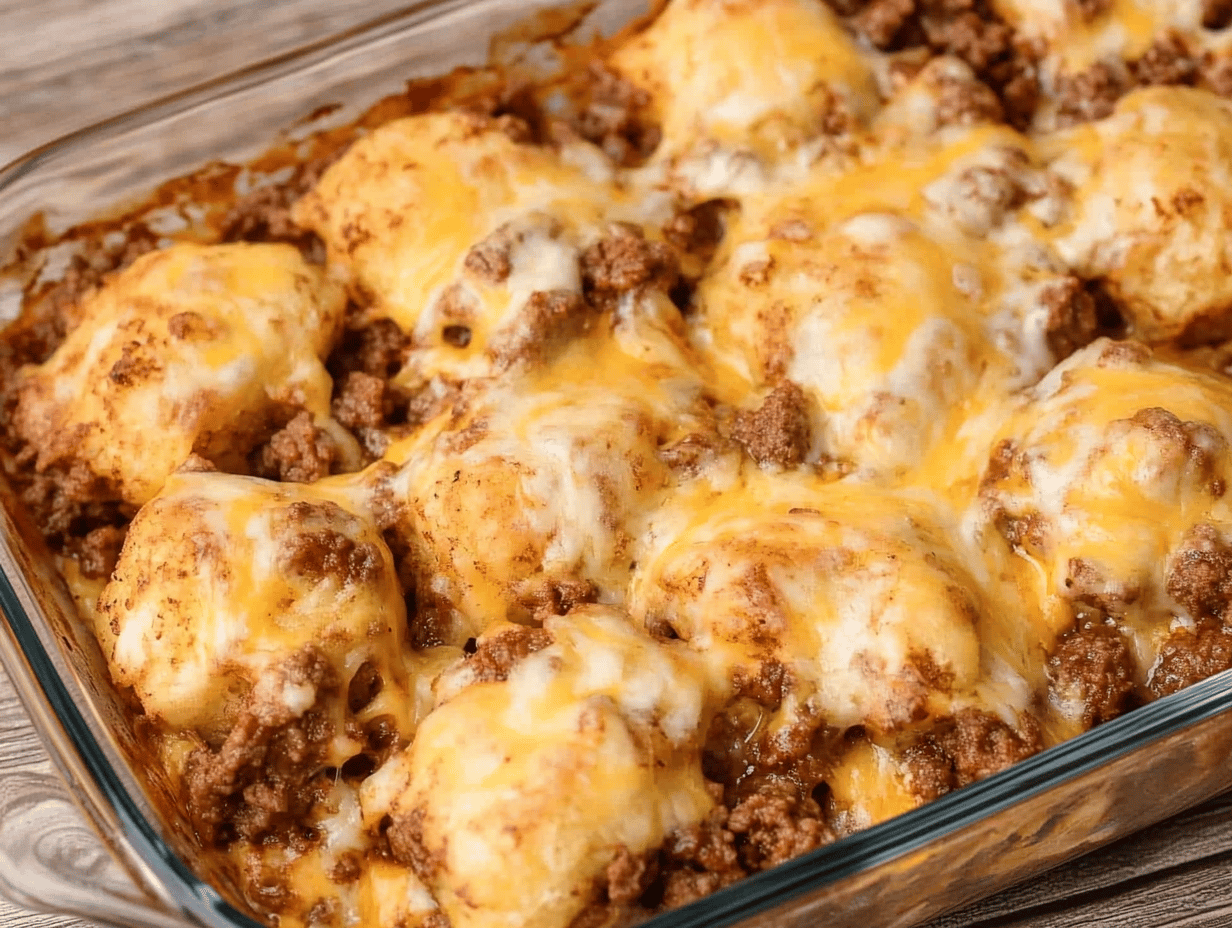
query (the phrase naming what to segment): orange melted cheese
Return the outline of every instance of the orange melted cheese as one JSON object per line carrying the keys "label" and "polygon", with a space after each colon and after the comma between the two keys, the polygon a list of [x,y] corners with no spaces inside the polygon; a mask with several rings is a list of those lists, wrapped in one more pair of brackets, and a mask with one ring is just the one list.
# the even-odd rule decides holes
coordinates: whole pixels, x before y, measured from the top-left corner
{"label": "orange melted cheese", "polygon": [[[370,776],[334,779],[305,818],[320,840],[301,846],[236,842],[229,852],[244,871],[274,874],[291,892],[280,925],[310,925],[319,904],[343,923],[563,928],[600,897],[609,867],[702,823],[717,801],[701,771],[712,723],[747,711],[767,745],[837,733],[825,763],[829,824],[839,834],[876,823],[924,801],[911,751],[974,717],[1044,747],[1083,729],[1082,707],[1055,686],[1048,659],[1094,601],[1134,654],[1138,685],[1146,686],[1166,635],[1200,621],[1170,595],[1164,573],[1195,526],[1225,526],[1232,392],[1225,378],[1102,340],[1069,356],[1062,328],[1093,338],[1082,279],[1099,276],[1125,309],[1130,334],[1148,342],[1227,332],[1226,216],[1228,107],[1202,90],[1157,88],[1129,95],[1107,121],[1057,133],[945,120],[944,94],[977,78],[964,63],[941,56],[906,80],[816,0],[680,0],[616,51],[610,65],[644,92],[664,139],[646,165],[623,169],[581,139],[553,146],[515,142],[496,120],[445,112],[398,119],[358,141],[296,206],[295,218],[328,246],[324,272],[278,246],[179,247],[143,259],[83,303],[84,323],[46,365],[26,373],[30,415],[56,415],[139,511],[107,587],[72,574],[117,679],[169,728],[164,760],[175,776],[254,704],[287,719],[323,711],[335,728],[323,768],[341,771],[378,719],[393,729]],[[337,340],[345,287],[371,317],[391,318],[411,339],[396,387],[437,406],[426,422],[391,430],[382,460],[362,471],[300,487],[176,468],[290,392],[327,427],[331,385],[320,360]],[[1053,77],[1104,54],[1135,55],[1166,25],[1193,30],[1194,4],[1117,1],[1096,21],[1079,23],[1070,2],[995,4],[1025,34],[1053,43]],[[662,248],[673,212],[723,196],[724,235],[680,312],[680,290],[639,271],[637,248]],[[739,430],[785,380],[804,396],[802,461],[755,463]],[[468,655],[527,625],[543,628],[542,646],[496,671]],[[636,253],[610,275],[634,281],[600,300],[590,262],[613,242],[615,224]],[[109,375],[142,325],[153,387],[130,387]],[[179,314],[196,313],[209,336],[183,346],[162,331]],[[347,690],[365,664],[383,681],[377,695],[353,709]],[[330,674],[309,685],[296,668],[305,652],[322,655]],[[163,407],[195,403],[207,411],[190,422]]]}
{"label": "orange melted cheese", "polygon": [[424,851],[440,860],[427,882],[443,910],[457,928],[484,928],[514,924],[567,924],[587,903],[575,890],[610,863],[613,846],[622,846],[635,855],[657,847],[672,830],[698,821],[715,804],[703,781],[698,748],[708,713],[707,687],[696,656],[687,647],[667,647],[636,629],[620,611],[585,605],[566,616],[544,622],[555,642],[521,662],[504,682],[473,683],[448,698],[428,717],[409,753],[398,761],[405,783],[392,800],[391,812],[418,816]]}
{"label": "orange melted cheese", "polygon": [[1195,524],[1226,525],[1232,514],[1223,492],[1230,475],[1229,439],[1232,435],[1232,386],[1223,378],[1184,369],[1146,357],[1126,357],[1111,343],[1102,340],[1070,357],[1024,397],[1022,408],[1004,425],[999,437],[1014,454],[1008,472],[994,474],[982,490],[982,519],[1032,518],[1032,529],[1019,548],[1016,569],[1023,587],[1043,607],[1041,637],[1045,642],[1073,622],[1073,599],[1083,596],[1099,603],[1124,630],[1136,654],[1141,683],[1145,681],[1174,622],[1195,620],[1175,603],[1164,585],[1164,566]]}
{"label": "orange melted cheese", "polygon": [[28,437],[37,436],[42,466],[67,455],[85,461],[92,472],[113,483],[124,500],[138,506],[155,496],[166,477],[193,452],[234,467],[265,426],[266,415],[279,403],[303,407],[355,462],[359,456],[355,441],[328,416],[332,383],[321,362],[340,332],[344,303],[343,290],[290,246],[238,244],[209,247],[181,244],[143,256],[81,301],[81,322],[45,364],[23,370],[18,389],[24,393],[16,427]]}
{"label": "orange melted cheese", "polygon": [[[98,602],[96,627],[118,684],[132,686],[148,712],[173,727],[214,731],[226,727],[239,698],[277,678],[278,665],[307,648],[321,649],[332,666],[336,680],[350,681],[362,663],[374,661],[385,683],[383,691],[367,708],[368,718],[391,713],[409,735],[415,718],[411,671],[403,656],[407,616],[391,557],[364,506],[324,487],[299,487],[218,474],[176,474],[132,522],[116,572]],[[319,693],[288,682],[274,697],[298,716],[316,703]],[[359,751],[356,746],[338,745],[338,764]]]}
{"label": "orange melted cheese", "polygon": [[1103,278],[1131,316],[1142,337],[1156,342],[1179,337],[1197,342],[1231,335],[1224,310],[1232,298],[1232,250],[1226,228],[1232,205],[1227,193],[1232,174],[1232,105],[1206,92],[1182,87],[1162,87],[1139,90],[1122,99],[1110,119],[1073,129],[1048,142],[1056,156],[1052,170],[1075,187],[1071,214],[1052,231],[1059,253],[1084,275]]}
{"label": "orange melted cheese", "polygon": [[[1112,0],[1098,5],[1094,15],[1084,14],[1083,5],[1073,0],[993,0],[992,6],[1016,29],[1021,40],[1042,51],[1037,65],[1044,90],[1064,94],[1067,84],[1082,75],[1098,72],[1113,80],[1128,80],[1130,65],[1162,49],[1165,55],[1175,54],[1178,48],[1200,61],[1205,53],[1222,56],[1227,50],[1226,37],[1219,31],[1205,29],[1203,22],[1209,4],[1201,0]],[[1053,128],[1058,116],[1057,97],[1046,96],[1036,115],[1036,124],[1042,129]]]}
{"label": "orange melted cheese", "polygon": [[849,118],[861,123],[872,117],[880,103],[871,57],[864,52],[825,5],[804,0],[685,0],[671,5],[644,34],[633,39],[617,52],[612,63],[635,83],[649,91],[665,138],[656,158],[699,154],[708,144],[747,152],[769,159],[823,135],[826,119]]}

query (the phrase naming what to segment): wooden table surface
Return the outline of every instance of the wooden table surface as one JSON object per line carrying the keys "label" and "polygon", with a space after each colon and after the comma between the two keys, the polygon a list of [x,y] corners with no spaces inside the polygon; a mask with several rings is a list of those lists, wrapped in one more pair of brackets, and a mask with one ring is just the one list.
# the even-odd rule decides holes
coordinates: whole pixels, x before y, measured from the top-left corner
{"label": "wooden table surface", "polygon": [[[283,52],[404,6],[403,0],[41,0],[0,0],[0,164],[58,135],[231,70],[244,63]],[[929,928],[1165,928],[1230,928],[1232,924],[1232,793],[967,910],[934,922]],[[0,778],[22,771],[49,769],[49,761],[5,677],[0,670]],[[0,925],[4,928],[82,928],[82,923],[66,917],[26,913],[0,900]]]}

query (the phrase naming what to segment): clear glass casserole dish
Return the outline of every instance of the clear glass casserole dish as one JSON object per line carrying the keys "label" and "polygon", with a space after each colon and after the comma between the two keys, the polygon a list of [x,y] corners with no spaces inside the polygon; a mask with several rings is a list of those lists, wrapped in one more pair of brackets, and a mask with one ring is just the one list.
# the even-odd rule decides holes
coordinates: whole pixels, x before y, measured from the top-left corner
{"label": "clear glass casserole dish", "polygon": [[[1232,786],[1232,675],[1228,672],[1142,708],[979,783],[648,922],[655,926],[760,924],[909,925],[977,899],[1161,819]],[[6,894],[23,903],[127,925],[255,925],[211,883],[216,876],[194,853],[187,823],[163,812],[169,804],[134,767],[142,736],[110,687],[97,645],[80,622],[34,528],[25,522],[11,490],[3,487],[0,599],[7,620],[0,655],[78,805],[119,867],[90,850],[42,858],[32,838],[60,826],[67,807],[42,784],[29,783],[29,805],[16,803],[0,829],[0,882]],[[396,17],[98,126],[36,151],[0,173],[0,256],[13,251],[37,210],[53,232],[138,199],[156,185],[216,160],[240,163],[269,147],[272,126],[290,126],[316,107],[345,104],[328,119],[339,124],[409,79],[488,62],[492,38],[554,2],[508,0],[447,0],[419,4]],[[582,28],[609,31],[645,11],[646,3],[611,1],[598,3]],[[0,317],[15,316],[21,292],[0,280]]]}

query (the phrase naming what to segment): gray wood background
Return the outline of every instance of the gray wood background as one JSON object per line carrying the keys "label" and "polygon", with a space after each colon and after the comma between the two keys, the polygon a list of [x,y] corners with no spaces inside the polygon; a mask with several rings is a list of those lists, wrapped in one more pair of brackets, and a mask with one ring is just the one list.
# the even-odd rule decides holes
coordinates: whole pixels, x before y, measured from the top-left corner
{"label": "gray wood background", "polygon": [[[404,0],[0,0],[0,163],[68,131],[134,107],[169,92],[212,78],[252,61],[284,52],[400,8]],[[931,928],[1232,928],[1232,795],[1228,795],[973,908],[938,921]],[[0,670],[0,777],[24,770],[46,770],[50,765],[6,678]],[[75,919],[22,912],[0,900],[0,926],[7,928],[83,928]]]}

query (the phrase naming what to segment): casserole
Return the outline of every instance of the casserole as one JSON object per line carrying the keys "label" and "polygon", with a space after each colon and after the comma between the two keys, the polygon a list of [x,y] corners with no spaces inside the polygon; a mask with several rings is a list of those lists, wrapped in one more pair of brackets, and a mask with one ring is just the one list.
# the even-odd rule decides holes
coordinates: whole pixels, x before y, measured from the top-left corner
{"label": "casserole", "polygon": [[[1211,751],[1217,753],[1203,757],[1198,757],[1199,763],[1194,764],[1195,769],[1194,773],[1199,773],[1200,784],[1196,785],[1195,789],[1202,790],[1215,788],[1216,784],[1212,784],[1208,777],[1214,775],[1211,771],[1216,771],[1220,765],[1216,762],[1212,763],[1212,757],[1217,758],[1220,751],[1226,752],[1226,742],[1220,742],[1216,736],[1211,743]],[[1199,702],[1199,704],[1192,704],[1188,701],[1182,700],[1185,708],[1182,716],[1163,716],[1174,723],[1178,717],[1182,717],[1186,720],[1206,720],[1205,712],[1216,711],[1211,709],[1209,702]],[[845,843],[844,845],[837,845],[832,849],[834,853],[829,855],[829,859],[824,852],[818,857],[810,858],[797,862],[802,864],[811,861],[815,865],[819,859],[823,861],[828,859],[832,862],[836,858],[842,858],[849,853],[855,853],[855,850],[862,845]],[[1108,748],[1108,738],[1112,737],[1118,732],[1125,733],[1120,730],[1127,727],[1118,722],[1099,730],[1100,738],[1088,739],[1088,743],[1094,743],[1097,748],[1103,751]],[[1031,828],[1027,828],[1026,831],[1031,833],[1031,837],[1024,837],[1023,834],[1015,834],[1015,840],[1034,846],[1034,841],[1038,836],[1042,845],[1047,843],[1047,836],[1041,837],[1034,832],[1047,832],[1051,830],[1045,824],[1041,824],[1033,833]],[[941,811],[937,815],[942,815],[946,809],[954,806],[958,799],[962,796],[968,795],[969,791],[972,796],[982,796],[984,800],[992,802],[991,808],[997,807],[997,802],[995,802],[995,796],[988,796],[987,791],[981,792],[976,791],[976,787],[971,790],[958,795],[950,798],[956,800],[947,807],[943,801],[939,807]],[[765,876],[775,875],[779,881],[795,879],[792,875],[796,870],[795,865],[788,865],[784,869],[772,871]],[[1149,710],[1153,709],[1157,709],[1158,706],[1151,706],[1146,710],[1142,710],[1142,714],[1130,716],[1136,720],[1149,725],[1153,716],[1149,715]],[[1078,760],[1071,755],[1065,755],[1068,759],[1066,763],[1078,764],[1075,769],[1083,769],[1083,763],[1090,763],[1090,759],[1085,755],[1079,755]],[[1212,694],[1217,695],[1221,692],[1217,687],[1213,688],[1209,685],[1205,690],[1200,686],[1195,690],[1191,690],[1190,693],[1197,693],[1200,695],[1195,698],[1201,699],[1204,692],[1208,697]],[[902,844],[897,844],[899,848],[910,848],[910,838],[903,838],[903,832],[899,832],[890,840],[901,840]],[[839,914],[842,910],[840,901],[832,899],[826,904],[833,907],[833,917],[838,918]],[[754,892],[758,891],[758,882],[755,881],[761,877],[756,877],[754,881],[749,881],[748,888],[745,892]],[[695,915],[698,911],[702,913],[700,917],[706,917],[706,912],[713,914],[713,908],[707,909],[706,905],[701,904],[700,910],[695,910]],[[723,905],[723,901],[721,896],[715,896],[710,902],[710,906]],[[872,831],[860,837],[875,838],[880,834],[885,841],[885,836],[880,832]],[[777,882],[773,880],[761,880],[761,885],[769,884],[773,886],[783,886],[782,882]],[[89,643],[78,641],[75,646],[85,649],[83,651],[89,652]],[[1187,799],[1191,795],[1183,789],[1177,793],[1182,799]],[[1030,776],[1032,769],[1028,763],[1023,769],[1027,772],[1022,775]],[[1118,756],[1114,750],[1113,752],[1104,755],[1104,759],[1114,758]],[[761,903],[748,902],[749,908],[745,908],[745,912],[752,911],[752,907]],[[955,895],[951,897],[951,901],[961,896],[961,892],[956,890]],[[1025,782],[1022,780],[1013,780],[1014,784],[1021,786]],[[192,135],[196,140],[200,140],[200,134],[196,133],[187,133]],[[1156,728],[1152,729],[1147,731],[1153,731],[1154,735],[1158,735],[1162,732]],[[681,918],[687,917],[687,909],[679,913]],[[34,660],[38,656],[32,651],[27,651],[27,654],[35,654],[30,659]],[[923,861],[915,861],[913,865],[924,866]],[[913,912],[918,913],[926,911],[924,908],[918,908]],[[1099,837],[1106,837],[1107,832],[1099,832]],[[1028,788],[1023,795],[1030,795],[1030,791]],[[739,912],[733,912],[731,917],[736,917]],[[881,843],[880,847],[884,849],[888,846]],[[1199,731],[1206,731],[1206,727],[1201,727]],[[1108,821],[1116,821],[1115,815]],[[997,875],[994,875],[988,879],[997,879]],[[1177,783],[1178,779],[1172,778],[1173,783]],[[854,911],[852,917],[859,917]],[[27,647],[32,647],[28,641],[27,637]],[[995,782],[992,780],[987,782],[991,785]],[[111,719],[111,723],[108,728],[116,721]],[[839,847],[843,848],[843,852],[839,852]],[[1173,706],[1177,705],[1177,702],[1173,702]],[[94,677],[95,681],[100,677]],[[99,697],[105,699],[105,695]],[[1195,705],[1199,707],[1195,711]],[[1163,742],[1167,745],[1171,742]],[[1032,821],[1028,817],[1026,821]],[[1013,855],[1010,855],[1010,859],[1013,859]],[[972,802],[978,801],[973,798]],[[31,568],[27,564],[27,569]],[[1088,758],[1083,760],[1084,756]],[[1159,758],[1153,758],[1154,761]],[[1160,715],[1158,711],[1156,715]],[[906,821],[905,817],[902,821]],[[42,679],[49,679],[45,677]]]}

